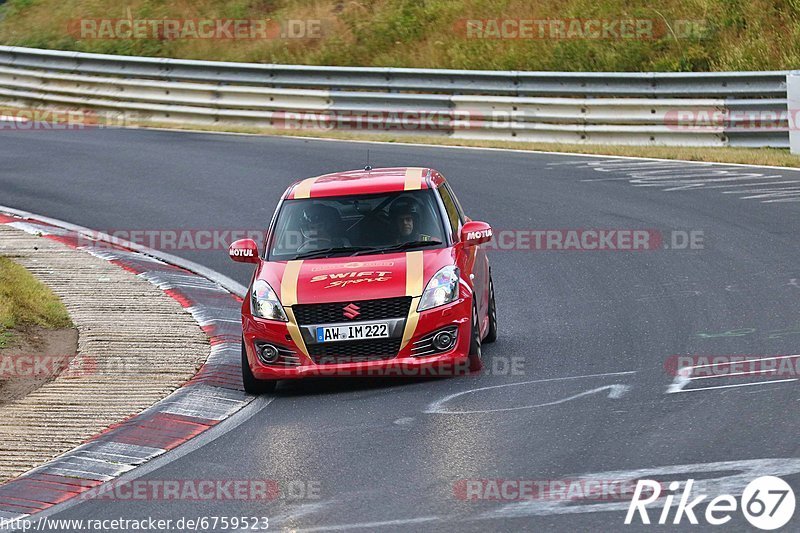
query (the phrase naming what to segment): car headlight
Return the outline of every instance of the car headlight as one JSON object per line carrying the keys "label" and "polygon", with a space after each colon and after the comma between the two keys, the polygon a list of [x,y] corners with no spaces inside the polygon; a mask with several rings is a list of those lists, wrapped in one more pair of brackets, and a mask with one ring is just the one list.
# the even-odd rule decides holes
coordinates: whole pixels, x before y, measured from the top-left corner
{"label": "car headlight", "polygon": [[428,283],[423,293],[419,303],[417,311],[423,311],[444,305],[452,302],[458,297],[459,289],[459,269],[454,266],[446,266],[438,271],[431,279]]}
{"label": "car headlight", "polygon": [[262,280],[258,280],[253,283],[251,291],[251,310],[254,316],[266,319],[284,321],[288,320],[285,312],[276,294],[270,285],[266,282]]}

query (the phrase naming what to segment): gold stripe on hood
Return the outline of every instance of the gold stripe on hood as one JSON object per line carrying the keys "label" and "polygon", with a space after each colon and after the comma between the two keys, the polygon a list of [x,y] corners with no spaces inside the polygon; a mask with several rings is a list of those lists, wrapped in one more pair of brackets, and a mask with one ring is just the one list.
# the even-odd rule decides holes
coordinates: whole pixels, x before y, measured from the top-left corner
{"label": "gold stripe on hood", "polygon": [[305,356],[309,356],[306,346],[299,328],[291,306],[297,304],[297,288],[300,270],[303,264],[302,260],[288,261],[281,282],[281,301],[288,319],[287,328],[292,339]]}
{"label": "gold stripe on hood", "polygon": [[305,199],[310,198],[311,188],[318,178],[309,178],[300,182],[294,189],[293,199]]}
{"label": "gold stripe on hood", "polygon": [[400,349],[402,350],[410,341],[416,329],[418,323],[419,317],[417,309],[423,289],[424,276],[423,251],[406,252],[406,296],[411,296],[412,300],[403,335]]}
{"label": "gold stripe on hood", "polygon": [[300,269],[301,269],[303,262],[302,260],[294,260],[287,263],[281,282],[281,293],[280,295],[282,306],[294,306],[297,302],[297,288]]}
{"label": "gold stripe on hood", "polygon": [[422,175],[424,169],[420,168],[408,168],[405,173],[405,177],[404,188],[405,191],[417,190],[421,189],[422,183]]}

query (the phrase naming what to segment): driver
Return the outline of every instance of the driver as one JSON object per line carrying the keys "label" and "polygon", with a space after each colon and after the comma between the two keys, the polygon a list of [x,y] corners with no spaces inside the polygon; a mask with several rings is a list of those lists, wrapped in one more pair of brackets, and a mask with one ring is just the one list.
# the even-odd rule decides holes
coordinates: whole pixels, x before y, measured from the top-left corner
{"label": "driver", "polygon": [[420,209],[418,204],[413,200],[401,198],[393,203],[389,211],[390,218],[395,237],[395,242],[400,243],[431,240],[431,236],[420,233],[421,221]]}
{"label": "driver", "polygon": [[303,252],[332,247],[344,247],[349,245],[344,239],[334,234],[339,229],[340,217],[338,211],[333,207],[312,203],[303,209],[300,227],[304,241],[296,251]]}

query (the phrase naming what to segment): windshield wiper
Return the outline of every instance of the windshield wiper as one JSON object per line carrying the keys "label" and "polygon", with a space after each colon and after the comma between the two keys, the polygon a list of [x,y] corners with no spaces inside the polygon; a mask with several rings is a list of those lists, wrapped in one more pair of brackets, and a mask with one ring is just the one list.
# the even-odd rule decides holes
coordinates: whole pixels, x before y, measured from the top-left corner
{"label": "windshield wiper", "polygon": [[348,246],[346,247],[332,247],[320,249],[299,254],[295,257],[295,260],[325,257],[331,254],[348,253],[352,255],[358,255],[355,253],[372,249],[364,246]]}
{"label": "windshield wiper", "polygon": [[418,241],[412,241],[384,247],[373,248],[358,252],[352,255],[365,255],[383,253],[395,251],[401,251],[421,247],[440,245],[443,243],[437,240],[430,240],[424,241],[420,240]]}

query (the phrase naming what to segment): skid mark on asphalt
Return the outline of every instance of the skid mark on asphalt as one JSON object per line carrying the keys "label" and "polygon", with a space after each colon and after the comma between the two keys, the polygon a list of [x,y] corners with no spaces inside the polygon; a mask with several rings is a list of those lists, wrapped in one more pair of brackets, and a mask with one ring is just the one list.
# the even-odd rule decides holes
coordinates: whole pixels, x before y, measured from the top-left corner
{"label": "skid mark on asphalt", "polygon": [[[800,177],[786,176],[782,174],[757,172],[749,168],[706,163],[667,162],[661,161],[635,161],[620,159],[606,159],[608,160],[572,162],[574,167],[592,169],[597,172],[613,174],[613,177],[602,177],[580,180],[584,182],[626,181],[637,187],[656,187],[668,192],[702,189],[723,189],[722,194],[734,194],[743,199],[759,200],[764,203],[779,203],[800,202]],[[564,166],[563,162],[548,166]]]}
{"label": "skid mark on asphalt", "polygon": [[540,408],[558,405],[584,397],[608,391],[607,398],[612,399],[619,399],[632,389],[629,385],[616,383],[590,389],[562,398],[530,405],[491,409],[471,410],[449,410],[444,405],[457,398],[478,393],[484,391],[510,387],[518,387],[535,384],[547,383],[596,378],[613,377],[636,374],[636,371],[619,372],[551,378],[489,386],[472,389],[448,395],[431,403],[423,412],[427,414],[473,414],[490,413]]}

